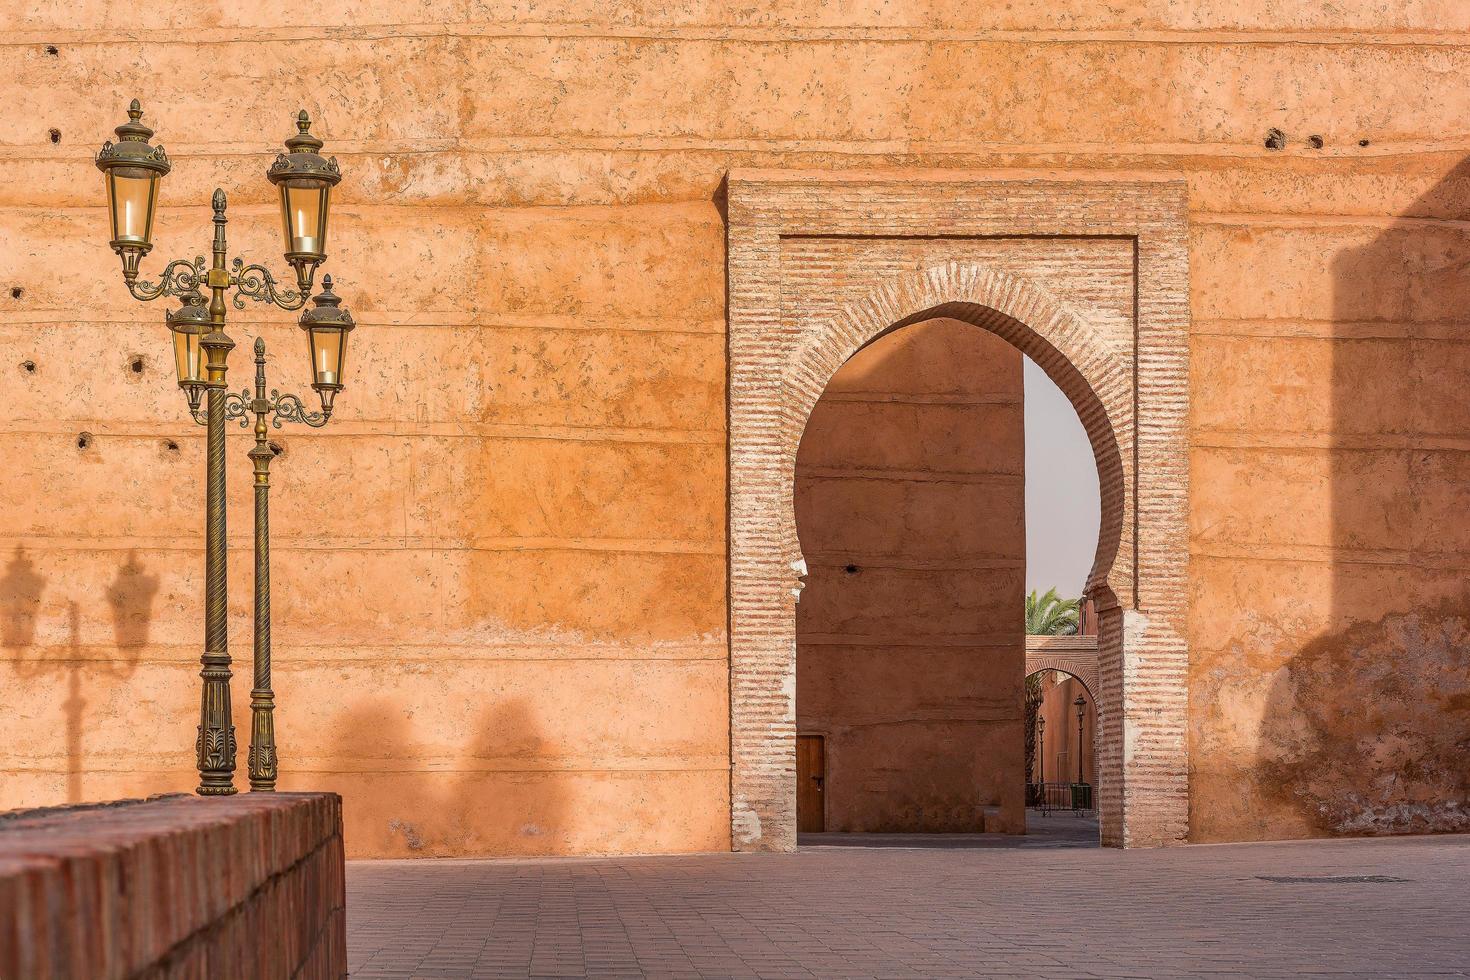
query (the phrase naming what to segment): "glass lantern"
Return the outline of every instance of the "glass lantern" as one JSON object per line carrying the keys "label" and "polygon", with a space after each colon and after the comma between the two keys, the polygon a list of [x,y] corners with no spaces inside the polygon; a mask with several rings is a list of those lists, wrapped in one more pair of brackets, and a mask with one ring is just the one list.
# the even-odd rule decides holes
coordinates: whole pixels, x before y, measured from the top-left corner
{"label": "glass lantern", "polygon": [[341,300],[332,290],[332,280],[330,275],[323,278],[323,290],[313,298],[314,307],[303,312],[298,323],[307,334],[312,373],[312,388],[318,392],[324,415],[330,415],[335,394],[343,389],[345,360],[348,336],[356,326],[349,312],[340,305]]}
{"label": "glass lantern", "polygon": [[141,122],[142,110],[136,98],[128,109],[129,121],[116,128],[117,142],[106,142],[96,156],[96,165],[104,174],[112,233],[111,247],[123,260],[125,278],[130,280],[136,277],[140,260],[152,247],[152,234],[160,181],[171,169],[162,145],[155,147],[148,143],[154,131]]}
{"label": "glass lantern", "polygon": [[325,159],[318,153],[324,142],[309,133],[311,122],[307,113],[302,109],[297,120],[298,133],[284,141],[288,152],[280,154],[267,172],[268,178],[280,191],[286,261],[296,269],[299,284],[303,292],[309,289],[316,266],[324,260],[325,256],[331,189],[342,179],[336,158]]}
{"label": "glass lantern", "polygon": [[181,295],[181,307],[167,313],[167,323],[172,332],[175,362],[179,385],[185,392],[191,412],[197,411],[203,392],[207,386],[206,361],[200,340],[213,328],[211,318],[204,296],[195,290]]}

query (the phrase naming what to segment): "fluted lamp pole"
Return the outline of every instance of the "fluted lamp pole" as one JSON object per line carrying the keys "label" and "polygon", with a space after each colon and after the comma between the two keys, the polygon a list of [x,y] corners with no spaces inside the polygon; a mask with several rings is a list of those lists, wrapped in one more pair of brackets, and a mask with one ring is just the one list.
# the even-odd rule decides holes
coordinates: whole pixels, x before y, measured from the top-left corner
{"label": "fluted lamp pole", "polygon": [[342,384],[347,336],[354,322],[331,289],[330,276],[299,323],[307,335],[314,387],[321,401],[321,412],[307,412],[298,396],[265,390],[265,343],[255,341],[256,385],[237,394],[226,392],[227,358],[235,343],[226,333],[226,293],[232,290],[235,309],[244,309],[246,300],[269,303],[289,311],[303,308],[311,294],[316,268],[324,261],[330,191],[342,179],[336,160],[323,158],[305,111],[265,176],[280,190],[286,259],[296,273],[296,290],[280,288],[267,267],[227,257],[225,192],[217,188],[212,195],[213,223],[212,259],[170,260],[156,283],[139,279],[141,259],[151,250],[159,184],[171,168],[162,146],[149,145],[154,132],[141,122],[142,109],[135,99],[128,110],[129,121],[116,128],[117,141],[105,143],[95,161],[105,177],[113,248],[122,261],[124,282],[133,298],[146,301],[174,295],[181,305],[167,314],[179,384],[195,421],[206,426],[205,623],[200,718],[196,741],[200,796],[233,795],[236,746],[230,697],[231,663],[228,647],[225,422],[233,418],[248,427],[254,415],[255,539],[255,635],[249,775],[252,790],[273,791],[277,774],[270,667],[269,533],[268,513],[269,461],[268,427],[292,420],[315,427],[325,425]]}

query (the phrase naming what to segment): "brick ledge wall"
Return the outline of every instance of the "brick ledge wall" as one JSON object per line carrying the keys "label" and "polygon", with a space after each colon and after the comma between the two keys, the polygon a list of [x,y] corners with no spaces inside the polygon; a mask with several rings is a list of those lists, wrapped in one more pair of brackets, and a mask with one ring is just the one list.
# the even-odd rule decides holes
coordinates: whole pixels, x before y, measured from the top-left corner
{"label": "brick ledge wall", "polygon": [[345,890],[340,796],[328,793],[245,794],[217,801],[180,795],[99,805],[50,808],[0,814],[0,977],[96,978],[165,977],[346,977]]}

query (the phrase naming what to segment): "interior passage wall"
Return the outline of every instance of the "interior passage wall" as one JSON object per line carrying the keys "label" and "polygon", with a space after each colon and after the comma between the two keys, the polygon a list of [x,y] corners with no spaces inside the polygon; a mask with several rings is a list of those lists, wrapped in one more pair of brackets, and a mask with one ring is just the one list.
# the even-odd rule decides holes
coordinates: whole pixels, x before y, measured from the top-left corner
{"label": "interior passage wall", "polygon": [[932,320],[890,333],[857,352],[832,378],[808,421],[797,458],[795,492],[796,524],[809,573],[797,607],[797,732],[825,736],[825,830],[860,832],[1022,832],[1024,828],[1022,703],[1025,650],[1023,615],[1025,566],[1024,425],[1020,352],[992,334],[957,320]]}
{"label": "interior passage wall", "polygon": [[[138,96],[173,161],[146,273],[207,250],[209,191],[229,192],[233,250],[284,269],[266,167],[303,106],[342,165],[328,267],[357,318],[347,389],[328,428],[274,432],[277,715],[284,786],[342,792],[349,853],[386,855],[706,849],[728,846],[723,175],[732,167],[1017,168],[1179,172],[1190,182],[1192,311],[1191,833],[1202,840],[1470,827],[1463,743],[1470,735],[1467,485],[1470,148],[1470,6],[1455,0],[1312,2],[1030,0],[1007,5],[855,2],[413,2],[286,4],[0,0],[0,393],[0,691],[0,807],[135,795],[191,787],[200,635],[202,440],[173,384],[161,306],[131,302],[116,276],[92,154]],[[269,342],[273,384],[306,387],[303,346],[289,316],[255,305],[233,314],[233,388],[244,385],[249,339]],[[232,441],[232,635],[236,657],[249,651],[247,436]],[[243,733],[247,684],[236,677],[236,726]]]}
{"label": "interior passage wall", "polygon": [[[1081,781],[1097,787],[1095,751],[1096,725],[1096,709],[1090,694],[1077,678],[1059,671],[1045,671],[1042,675],[1042,699],[1037,716],[1043,723],[1037,753],[1043,765],[1039,765],[1034,775],[1047,782],[1077,782],[1079,773],[1078,760],[1079,745],[1082,757]],[[1080,737],[1075,701],[1079,697],[1084,699]]]}

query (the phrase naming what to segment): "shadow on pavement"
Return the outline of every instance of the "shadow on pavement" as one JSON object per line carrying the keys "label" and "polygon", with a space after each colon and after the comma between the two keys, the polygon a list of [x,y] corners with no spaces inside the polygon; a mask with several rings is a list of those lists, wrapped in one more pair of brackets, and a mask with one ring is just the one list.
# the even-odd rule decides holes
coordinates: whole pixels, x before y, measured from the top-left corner
{"label": "shadow on pavement", "polygon": [[1039,810],[1029,809],[1026,816],[1027,834],[1021,835],[988,833],[964,834],[805,833],[798,834],[798,845],[802,848],[993,849],[1032,849],[1095,848],[1100,846],[1098,817],[1095,812],[1084,815],[1066,813],[1043,816]]}

